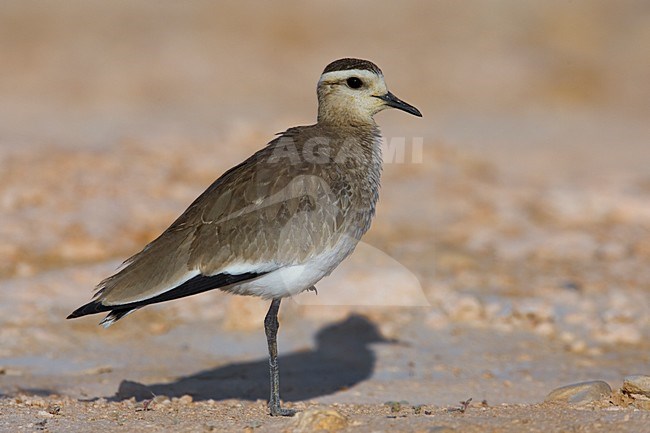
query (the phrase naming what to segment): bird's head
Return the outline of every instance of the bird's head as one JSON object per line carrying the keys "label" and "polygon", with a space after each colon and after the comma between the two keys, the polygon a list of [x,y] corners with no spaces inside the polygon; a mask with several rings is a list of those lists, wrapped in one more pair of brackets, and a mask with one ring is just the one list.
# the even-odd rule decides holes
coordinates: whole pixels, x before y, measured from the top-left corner
{"label": "bird's head", "polygon": [[371,123],[374,115],[387,108],[396,108],[419,117],[422,116],[419,110],[411,105],[401,100],[389,92],[385,83],[382,71],[372,62],[358,59],[344,58],[330,63],[324,70],[319,80],[317,89],[319,105],[318,122],[353,123]]}

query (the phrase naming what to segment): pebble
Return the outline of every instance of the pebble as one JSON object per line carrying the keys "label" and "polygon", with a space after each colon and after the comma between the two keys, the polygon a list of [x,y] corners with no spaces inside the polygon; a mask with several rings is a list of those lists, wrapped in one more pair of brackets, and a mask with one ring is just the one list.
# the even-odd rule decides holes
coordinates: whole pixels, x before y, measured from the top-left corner
{"label": "pebble", "polygon": [[646,375],[631,375],[625,377],[623,385],[621,389],[623,393],[630,394],[635,394],[642,395],[646,397],[650,398],[650,376]]}
{"label": "pebble", "polygon": [[335,410],[315,409],[311,409],[297,414],[291,426],[284,433],[291,433],[314,432],[319,431],[333,433],[345,429],[348,425],[347,417]]}
{"label": "pebble", "polygon": [[555,389],[548,394],[545,400],[547,402],[565,402],[571,404],[582,404],[600,400],[604,397],[610,395],[612,391],[610,386],[605,381],[596,380],[568,385]]}
{"label": "pebble", "polygon": [[189,404],[193,402],[193,397],[190,395],[186,394],[182,396],[178,399],[178,401],[179,403],[185,405]]}
{"label": "pebble", "polygon": [[151,401],[152,403],[157,404],[170,404],[171,402],[170,398],[168,396],[164,395],[156,395]]}

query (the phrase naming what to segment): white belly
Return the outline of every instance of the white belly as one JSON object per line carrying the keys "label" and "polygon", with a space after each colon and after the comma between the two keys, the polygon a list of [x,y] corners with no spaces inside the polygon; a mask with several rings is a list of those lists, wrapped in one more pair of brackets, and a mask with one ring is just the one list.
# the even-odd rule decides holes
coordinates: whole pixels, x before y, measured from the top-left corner
{"label": "white belly", "polygon": [[292,296],[310,288],[323,278],[331,273],[354,249],[357,243],[356,239],[348,238],[332,249],[322,253],[302,264],[285,266],[256,279],[222,289],[228,292],[245,295],[259,296],[266,299]]}

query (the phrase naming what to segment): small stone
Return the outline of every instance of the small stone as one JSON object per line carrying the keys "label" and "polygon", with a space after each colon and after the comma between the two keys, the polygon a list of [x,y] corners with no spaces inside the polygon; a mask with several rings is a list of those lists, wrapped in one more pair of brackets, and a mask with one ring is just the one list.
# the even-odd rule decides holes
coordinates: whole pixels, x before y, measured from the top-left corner
{"label": "small stone", "polygon": [[650,376],[646,375],[631,375],[626,377],[625,377],[623,385],[621,391],[627,394],[635,394],[642,395],[646,397],[650,398]]}
{"label": "small stone", "polygon": [[49,403],[45,411],[49,413],[49,414],[56,415],[60,413],[61,411],[61,406],[57,404],[53,403]]}
{"label": "small stone", "polygon": [[287,433],[292,433],[313,432],[320,431],[332,433],[345,429],[348,425],[348,421],[346,417],[336,410],[318,409],[311,409],[297,414],[291,427],[284,431]]}
{"label": "small stone", "polygon": [[187,394],[182,396],[178,400],[180,404],[185,404],[183,405],[189,404],[193,402],[193,397],[190,395]]}
{"label": "small stone", "polygon": [[171,402],[170,398],[168,396],[164,395],[156,395],[151,401],[152,403],[157,404],[170,404]]}
{"label": "small stone", "polygon": [[571,404],[582,404],[600,400],[604,397],[611,395],[611,387],[604,381],[597,380],[573,384],[557,388],[549,393],[544,401],[549,402],[553,401],[558,402],[565,402]]}
{"label": "small stone", "polygon": [[385,405],[386,406],[390,407],[391,412],[394,413],[399,412],[401,409],[401,404],[400,402],[390,401],[388,402],[386,402]]}

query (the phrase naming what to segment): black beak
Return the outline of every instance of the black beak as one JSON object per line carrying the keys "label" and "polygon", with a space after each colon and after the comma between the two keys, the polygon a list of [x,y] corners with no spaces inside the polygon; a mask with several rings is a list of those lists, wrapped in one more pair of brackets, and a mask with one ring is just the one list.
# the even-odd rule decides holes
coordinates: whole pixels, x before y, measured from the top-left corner
{"label": "black beak", "polygon": [[418,109],[411,105],[401,100],[394,95],[390,91],[386,94],[381,96],[374,96],[384,101],[386,105],[391,107],[396,108],[416,116],[418,117],[422,117],[421,113]]}

